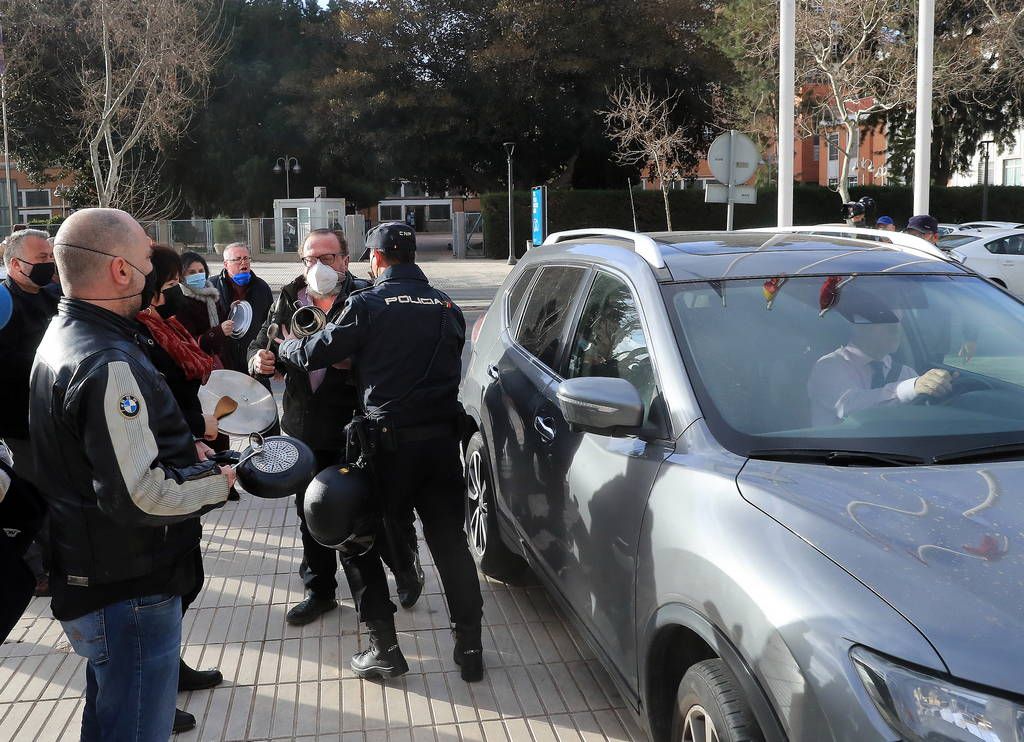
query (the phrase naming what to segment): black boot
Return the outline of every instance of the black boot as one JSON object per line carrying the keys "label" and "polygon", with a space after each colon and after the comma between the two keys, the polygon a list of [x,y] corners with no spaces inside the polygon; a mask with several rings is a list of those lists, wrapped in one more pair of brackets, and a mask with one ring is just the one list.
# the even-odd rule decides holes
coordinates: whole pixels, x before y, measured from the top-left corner
{"label": "black boot", "polygon": [[453,632],[455,638],[454,659],[455,664],[459,666],[462,679],[467,682],[473,682],[480,681],[483,676],[483,662],[481,632],[481,628],[478,624],[474,626],[456,626]]}
{"label": "black boot", "polygon": [[421,595],[425,580],[418,553],[416,553],[413,565],[408,570],[396,573],[397,594],[401,605],[403,609],[409,609],[413,607]]}
{"label": "black boot", "polygon": [[196,720],[193,715],[183,710],[176,708],[172,731],[174,733],[184,732],[195,728],[196,724]]}
{"label": "black boot", "polygon": [[218,685],[223,681],[223,677],[220,671],[216,669],[202,671],[191,668],[181,658],[179,668],[178,692],[182,692],[202,690],[212,688]]}
{"label": "black boot", "polygon": [[405,674],[410,669],[399,647],[393,618],[387,619],[367,621],[369,640],[368,648],[358,653],[352,658],[350,665],[354,673],[361,678],[392,678]]}
{"label": "black boot", "polygon": [[334,598],[321,598],[308,592],[306,598],[287,612],[286,617],[287,624],[298,626],[310,623],[324,613],[337,608],[338,604]]}

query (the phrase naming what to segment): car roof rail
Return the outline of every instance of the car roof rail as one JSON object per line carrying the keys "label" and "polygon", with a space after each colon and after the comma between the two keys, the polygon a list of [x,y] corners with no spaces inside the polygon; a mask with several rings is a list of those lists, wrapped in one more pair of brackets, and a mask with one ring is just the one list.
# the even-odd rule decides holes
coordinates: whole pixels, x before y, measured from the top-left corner
{"label": "car roof rail", "polygon": [[631,231],[608,228],[590,228],[586,229],[569,230],[552,233],[544,240],[543,245],[552,245],[574,239],[593,237],[613,237],[631,242],[636,253],[655,269],[665,268],[665,261],[657,242],[649,236]]}
{"label": "car roof rail", "polygon": [[939,248],[919,237],[905,233],[842,225],[824,225],[752,228],[740,230],[746,232],[758,232],[774,234],[804,234],[858,238],[867,241],[887,243],[892,249],[917,255],[925,254],[949,262],[952,258]]}

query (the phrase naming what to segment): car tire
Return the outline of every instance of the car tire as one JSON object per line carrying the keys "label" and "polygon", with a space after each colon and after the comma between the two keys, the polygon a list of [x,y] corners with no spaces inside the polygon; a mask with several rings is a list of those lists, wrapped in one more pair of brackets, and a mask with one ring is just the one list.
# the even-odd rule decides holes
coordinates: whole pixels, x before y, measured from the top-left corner
{"label": "car tire", "polygon": [[754,718],[749,705],[733,675],[721,659],[713,659],[700,662],[690,667],[679,684],[670,740],[674,742],[704,742],[709,739],[718,742],[763,742],[763,736]]}
{"label": "car tire", "polygon": [[473,434],[465,450],[465,529],[470,552],[482,572],[486,575],[503,582],[514,581],[525,571],[525,561],[508,548],[502,540],[498,529],[497,516],[495,508],[493,478],[486,447],[481,434],[477,432]]}

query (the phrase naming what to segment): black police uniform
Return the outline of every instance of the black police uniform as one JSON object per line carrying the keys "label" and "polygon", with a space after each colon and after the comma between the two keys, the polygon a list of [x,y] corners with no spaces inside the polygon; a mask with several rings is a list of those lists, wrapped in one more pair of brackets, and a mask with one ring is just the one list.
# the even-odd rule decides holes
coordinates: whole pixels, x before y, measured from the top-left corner
{"label": "black police uniform", "polygon": [[[421,269],[414,264],[397,264],[386,269],[371,288],[352,293],[341,316],[314,336],[282,342],[277,355],[287,363],[313,370],[351,357],[362,405],[369,418],[383,421],[394,433],[392,446],[383,446],[375,460],[375,477],[391,523],[406,521],[413,507],[422,521],[424,535],[444,587],[452,620],[458,627],[480,627],[482,601],[476,571],[464,534],[464,483],[457,428],[463,411],[456,395],[461,376],[461,354],[465,339],[465,321],[461,311],[445,294],[431,287]],[[377,546],[364,555],[346,558],[347,572],[361,621],[391,620],[396,608],[391,601]]]}

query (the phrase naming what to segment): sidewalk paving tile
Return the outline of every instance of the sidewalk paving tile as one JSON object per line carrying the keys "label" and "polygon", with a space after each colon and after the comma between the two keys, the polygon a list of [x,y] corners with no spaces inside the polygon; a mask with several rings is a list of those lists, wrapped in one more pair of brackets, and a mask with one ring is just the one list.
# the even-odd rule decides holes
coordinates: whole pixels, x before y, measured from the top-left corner
{"label": "sidewalk paving tile", "polygon": [[[180,742],[287,740],[354,742],[580,741],[641,742],[646,739],[594,655],[562,619],[542,586],[509,586],[481,576],[485,615],[483,634],[486,670],[482,683],[464,684],[452,662],[453,639],[437,572],[425,547],[421,550],[427,585],[415,609],[396,613],[400,641],[410,665],[409,675],[382,682],[359,681],[348,666],[350,656],[365,646],[343,575],[339,570],[339,608],[303,628],[286,624],[285,611],[304,595],[297,572],[302,552],[293,502],[259,500],[243,495],[243,499],[204,516],[205,587],[183,620],[184,658],[198,668],[220,667],[226,682],[219,688],[179,695],[178,705],[197,716],[197,729],[177,736]],[[0,651],[0,741],[78,739],[84,690],[84,661],[72,652],[45,599],[35,599]]]}

